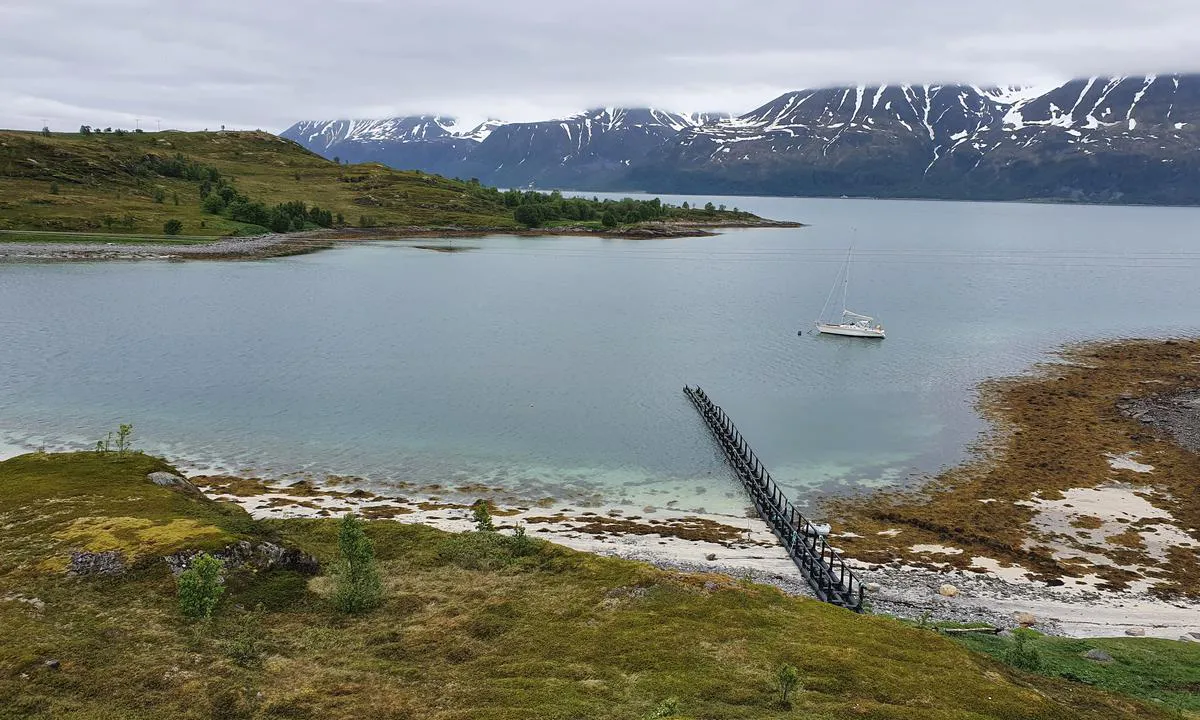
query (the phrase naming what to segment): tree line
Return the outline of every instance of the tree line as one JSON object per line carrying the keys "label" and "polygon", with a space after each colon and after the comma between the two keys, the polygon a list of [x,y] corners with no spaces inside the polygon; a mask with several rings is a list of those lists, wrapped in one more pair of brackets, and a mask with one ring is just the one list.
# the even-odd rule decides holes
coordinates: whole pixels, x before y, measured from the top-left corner
{"label": "tree line", "polygon": [[138,169],[166,177],[183,179],[198,183],[201,208],[206,213],[223,216],[236,221],[259,226],[279,233],[302,230],[309,226],[332,227],[335,222],[342,224],[345,218],[315,205],[310,207],[301,201],[290,201],[270,207],[261,202],[254,201],[237,190],[230,179],[222,175],[217,168],[176,153],[169,157],[146,155],[138,163]]}
{"label": "tree line", "polygon": [[[473,193],[488,200],[497,201],[512,210],[514,219],[520,224],[533,228],[561,221],[586,222],[598,221],[605,228],[650,221],[658,221],[689,217],[710,217],[718,213],[728,213],[724,205],[717,207],[709,202],[703,209],[690,207],[686,202],[679,206],[664,203],[658,198],[643,200],[624,198],[619,200],[592,198],[566,198],[558,190],[548,193],[511,189],[504,191],[480,185],[474,180],[469,183]],[[734,207],[732,214],[749,216]]]}

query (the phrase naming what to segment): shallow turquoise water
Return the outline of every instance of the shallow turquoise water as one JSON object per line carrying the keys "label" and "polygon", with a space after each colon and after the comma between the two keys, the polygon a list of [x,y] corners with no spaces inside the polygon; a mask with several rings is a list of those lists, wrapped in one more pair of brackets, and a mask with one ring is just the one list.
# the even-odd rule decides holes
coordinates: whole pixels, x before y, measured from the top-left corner
{"label": "shallow turquoise water", "polygon": [[[732,416],[776,477],[802,503],[818,490],[892,483],[957,462],[984,428],[972,408],[975,385],[984,378],[1027,371],[1064,343],[1100,338],[1197,334],[1200,322],[1196,209],[760,198],[715,198],[772,217],[812,223],[800,230],[742,230],[711,238],[650,241],[494,237],[453,242],[472,252],[435,253],[398,242],[343,247],[314,255],[255,262],[27,264],[0,267],[0,444],[86,446],[122,421],[136,424],[138,446],[196,465],[279,474],[299,471],[361,475],[380,483],[491,484],[523,497],[663,504],[728,511],[744,504],[680,387],[698,383]],[[890,334],[882,343],[808,334],[850,242],[856,247],[850,287],[850,308],[878,316]]]}

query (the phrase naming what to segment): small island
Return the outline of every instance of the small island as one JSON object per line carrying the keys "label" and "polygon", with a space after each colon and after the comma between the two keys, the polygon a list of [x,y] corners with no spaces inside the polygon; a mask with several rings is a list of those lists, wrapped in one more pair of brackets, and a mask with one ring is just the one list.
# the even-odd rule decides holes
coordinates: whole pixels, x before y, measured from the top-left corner
{"label": "small island", "polygon": [[709,203],[702,207],[677,206],[653,200],[568,197],[560,193],[486,187],[475,180],[450,179],[417,171],[400,171],[375,163],[348,165],[322,158],[291,141],[263,132],[160,132],[95,131],[85,126],[77,133],[0,132],[0,259],[200,259],[265,258],[311,252],[349,241],[430,237],[477,237],[493,234],[576,236],[640,239],[703,236],[723,228],[762,227],[801,227],[800,223],[767,220],[747,212]]}

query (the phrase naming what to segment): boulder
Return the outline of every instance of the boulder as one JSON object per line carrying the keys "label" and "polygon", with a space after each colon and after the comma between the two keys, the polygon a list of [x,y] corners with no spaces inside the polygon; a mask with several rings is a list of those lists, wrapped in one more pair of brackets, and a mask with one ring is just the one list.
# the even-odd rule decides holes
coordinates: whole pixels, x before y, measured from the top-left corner
{"label": "boulder", "polygon": [[1112,656],[1102,650],[1096,649],[1091,649],[1082,656],[1086,659],[1098,662],[1108,662],[1112,661]]}
{"label": "boulder", "polygon": [[1145,630],[1142,628],[1136,627],[1132,627],[1125,630],[1125,635],[1135,637],[1140,637],[1145,636]]}
{"label": "boulder", "polygon": [[706,555],[706,560],[710,561],[714,561],[717,559],[717,555],[713,553],[710,553]]}
{"label": "boulder", "polygon": [[80,551],[72,552],[67,572],[71,575],[80,576],[103,575],[117,575],[122,573],[126,570],[125,555],[119,550],[95,552]]}
{"label": "boulder", "polygon": [[[316,558],[309,554],[294,548],[289,548],[270,542],[253,543],[243,540],[211,554],[222,562],[227,570],[248,567],[256,571],[286,570],[308,575],[317,575],[320,571],[320,565]],[[196,550],[176,552],[164,558],[174,575],[178,575],[190,567],[192,558],[200,552]]]}
{"label": "boulder", "polygon": [[148,474],[147,479],[159,486],[168,487],[192,494],[202,494],[200,490],[186,479],[174,473],[163,471],[159,471]]}
{"label": "boulder", "polygon": [[863,585],[864,590],[869,593],[874,593],[878,592],[881,588],[880,584],[875,582],[868,582]]}
{"label": "boulder", "polygon": [[942,584],[938,590],[939,595],[950,598],[957,596],[960,591],[954,585],[948,584]]}
{"label": "boulder", "polygon": [[1030,627],[1037,624],[1037,619],[1035,615],[1027,612],[1019,612],[1014,614],[1014,618],[1017,624],[1023,627]]}

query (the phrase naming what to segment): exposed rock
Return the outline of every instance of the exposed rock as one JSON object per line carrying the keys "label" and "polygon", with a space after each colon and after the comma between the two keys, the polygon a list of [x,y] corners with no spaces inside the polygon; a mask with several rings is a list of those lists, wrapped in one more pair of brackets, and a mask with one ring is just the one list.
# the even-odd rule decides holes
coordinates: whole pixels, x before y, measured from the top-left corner
{"label": "exposed rock", "polygon": [[124,554],[118,550],[98,552],[76,551],[71,553],[71,558],[68,568],[68,574],[78,576],[105,575],[115,575],[123,573],[126,569],[126,564]]}
{"label": "exposed rock", "polygon": [[1110,662],[1113,658],[1105,651],[1097,649],[1091,649],[1082,656],[1086,659],[1098,662]]}
{"label": "exposed rock", "polygon": [[[320,572],[319,562],[311,555],[297,549],[284,547],[270,542],[252,543],[248,541],[242,541],[211,554],[223,562],[227,570],[245,567],[249,567],[257,571],[288,570],[308,575],[314,575]],[[175,553],[164,557],[173,574],[178,575],[190,567],[192,558],[199,554],[199,550],[190,550]]]}
{"label": "exposed rock", "polygon": [[873,582],[868,582],[863,585],[864,590],[869,593],[873,593],[878,592],[881,588],[881,584]]}
{"label": "exposed rock", "polygon": [[60,661],[56,659],[49,659],[44,662],[45,667],[54,670],[60,669],[61,665]]}
{"label": "exposed rock", "polygon": [[712,553],[710,553],[706,555],[706,560],[711,561],[715,561],[717,558],[716,554]]}
{"label": "exposed rock", "polygon": [[1179,637],[1179,641],[1186,642],[1197,642],[1196,640],[1188,635],[1184,635]]}
{"label": "exposed rock", "polygon": [[1027,612],[1019,612],[1014,614],[1014,618],[1017,624],[1023,627],[1030,627],[1037,624],[1037,619],[1035,615]]}
{"label": "exposed rock", "polygon": [[1200,632],[1189,632],[1188,635],[1192,638],[1196,640],[1200,640]]}
{"label": "exposed rock", "polygon": [[1135,637],[1140,637],[1145,636],[1145,630],[1142,628],[1136,627],[1132,627],[1125,630],[1125,635]]}
{"label": "exposed rock", "polygon": [[717,583],[713,581],[709,580],[704,583],[704,590],[707,592],[712,592],[716,591],[719,587]]}
{"label": "exposed rock", "polygon": [[35,611],[41,613],[45,608],[45,602],[37,597],[26,596],[19,594],[0,596],[0,600],[23,603]]}
{"label": "exposed rock", "polygon": [[186,479],[176,474],[164,471],[158,471],[149,474],[147,478],[156,485],[175,488],[193,494],[201,495],[201,491],[194,485]]}
{"label": "exposed rock", "polygon": [[959,592],[955,586],[950,584],[943,584],[939,587],[938,592],[941,596],[951,598],[957,596]]}

